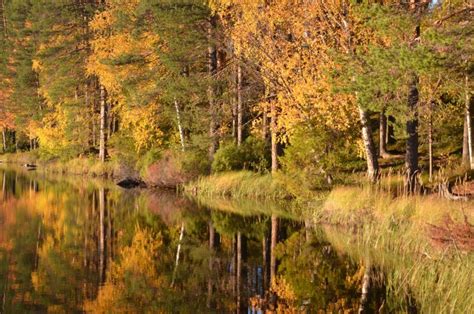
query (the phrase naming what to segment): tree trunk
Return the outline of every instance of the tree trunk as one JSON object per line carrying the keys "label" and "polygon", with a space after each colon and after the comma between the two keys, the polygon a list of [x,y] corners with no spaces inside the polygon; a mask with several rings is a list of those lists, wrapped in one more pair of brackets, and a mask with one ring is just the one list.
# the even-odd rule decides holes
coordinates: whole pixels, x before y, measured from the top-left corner
{"label": "tree trunk", "polygon": [[387,118],[385,114],[385,110],[380,111],[379,124],[380,127],[379,132],[379,154],[381,158],[388,158],[389,156],[386,146],[387,142],[386,140],[387,136]]}
{"label": "tree trunk", "polygon": [[213,273],[214,259],[215,237],[216,235],[215,230],[211,222],[209,222],[209,245],[210,253],[208,267],[209,272],[208,283],[208,292],[206,304],[208,308],[212,308],[213,290],[213,279],[212,281]]}
{"label": "tree trunk", "polygon": [[462,161],[462,165],[466,167],[470,167],[470,162],[469,143],[468,128],[467,117],[469,113],[466,109],[464,115],[464,120],[463,127],[464,125],[463,136],[463,142]]}
{"label": "tree trunk", "polygon": [[3,31],[5,39],[8,37],[7,26],[7,22],[5,8],[5,0],[1,0],[2,17]]}
{"label": "tree trunk", "polygon": [[209,136],[211,141],[209,151],[209,157],[211,161],[218,147],[217,120],[217,112],[215,96],[215,90],[213,82],[217,73],[217,51],[216,46],[214,42],[214,32],[217,25],[217,17],[218,16],[214,15],[210,17],[208,29],[208,70],[210,79],[210,83],[208,87],[209,115],[210,114]]}
{"label": "tree trunk", "polygon": [[269,240],[267,234],[268,233],[265,233],[262,240],[262,249],[263,269],[263,275],[262,273],[263,281],[263,289],[264,291],[268,289],[269,287],[269,256],[268,251],[269,245],[268,245]]}
{"label": "tree trunk", "polygon": [[377,181],[379,172],[379,168],[375,146],[372,135],[372,130],[370,124],[369,115],[367,111],[359,107],[360,118],[362,126],[362,137],[364,145],[366,155],[367,165],[367,173],[369,178],[371,182]]}
{"label": "tree trunk", "polygon": [[432,182],[433,172],[433,103],[430,103],[429,121],[428,130],[429,159],[429,182]]}
{"label": "tree trunk", "polygon": [[184,235],[185,227],[184,223],[182,223],[180,233],[179,240],[177,248],[175,263],[175,265],[172,278],[171,287],[173,287],[175,282],[176,274],[179,263],[181,247],[182,242]]}
{"label": "tree trunk", "polygon": [[276,251],[275,253],[277,243],[278,241],[278,219],[276,215],[272,215],[271,218],[271,233],[270,262],[270,284],[271,286],[274,282],[276,278]]}
{"label": "tree trunk", "polygon": [[472,125],[471,110],[470,97],[469,93],[470,93],[468,84],[469,82],[469,78],[467,74],[465,76],[465,130],[467,137],[467,147],[468,159],[469,169],[474,169],[474,159],[473,155],[472,130]]}
{"label": "tree trunk", "polygon": [[407,183],[407,188],[409,193],[413,193],[415,190],[417,181],[416,178],[418,171],[418,148],[419,144],[418,135],[418,101],[419,97],[418,86],[418,78],[414,73],[413,75],[412,81],[410,84],[410,89],[408,99],[408,114],[409,116],[406,124],[406,128],[408,136],[406,147],[406,155]]}
{"label": "tree trunk", "polygon": [[370,262],[366,261],[366,262],[364,275],[362,281],[362,287],[360,304],[358,312],[359,314],[368,312],[369,294],[371,275],[371,267]]}
{"label": "tree trunk", "polygon": [[180,114],[179,105],[177,100],[175,97],[174,102],[177,117],[177,121],[180,138],[181,145],[183,153],[185,150],[185,145],[184,134],[181,122],[181,118]]}
{"label": "tree trunk", "polygon": [[18,144],[16,135],[16,131],[12,131],[12,137],[15,149],[15,152],[19,151],[18,150]]}
{"label": "tree trunk", "polygon": [[266,145],[267,147],[269,143],[269,132],[268,121],[268,117],[267,108],[265,108],[263,109],[262,118],[262,129],[263,139]]}
{"label": "tree trunk", "polygon": [[[236,144],[237,142],[237,110],[238,112],[237,105],[237,96],[235,97],[233,97],[231,101],[232,111],[232,137],[235,141]],[[237,95],[237,86],[236,88],[235,95]]]}
{"label": "tree trunk", "polygon": [[276,173],[279,167],[278,160],[278,153],[277,132],[277,124],[276,109],[276,105],[274,100],[272,100],[271,105],[271,159],[271,170],[273,174]]}
{"label": "tree trunk", "polygon": [[99,192],[99,281],[101,284],[105,282],[105,270],[106,266],[105,257],[106,252],[105,243],[106,239],[105,238],[105,208],[106,204],[105,189],[100,187]]}
{"label": "tree trunk", "polygon": [[237,308],[240,313],[241,309],[241,288],[242,262],[242,237],[241,232],[237,232],[237,257],[236,278],[236,288],[237,298],[236,302]]}
{"label": "tree trunk", "polygon": [[104,86],[100,84],[100,123],[99,146],[99,158],[101,162],[105,162],[107,152],[106,149],[106,135],[107,117],[106,90]]}
{"label": "tree trunk", "polygon": [[240,64],[238,64],[237,69],[237,144],[239,147],[242,143],[242,139],[243,125],[242,127],[243,119],[243,110],[242,89],[242,68]]}
{"label": "tree trunk", "polygon": [[394,122],[393,117],[389,116],[386,116],[387,127],[386,130],[386,136],[385,141],[387,145],[391,143],[394,143],[394,128],[392,124],[388,122]]}
{"label": "tree trunk", "polygon": [[7,140],[6,136],[7,137],[6,133],[7,131],[5,127],[2,130],[2,136],[3,152],[5,153],[7,149]]}

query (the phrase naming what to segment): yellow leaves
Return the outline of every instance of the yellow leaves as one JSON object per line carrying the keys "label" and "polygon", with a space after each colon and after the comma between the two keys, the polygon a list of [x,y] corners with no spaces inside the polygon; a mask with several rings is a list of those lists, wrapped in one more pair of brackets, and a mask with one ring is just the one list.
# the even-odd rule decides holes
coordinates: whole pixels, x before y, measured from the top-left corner
{"label": "yellow leaves", "polygon": [[[152,29],[145,26],[141,32],[137,32],[134,26],[137,21],[136,10],[140,0],[116,0],[108,2],[106,10],[96,15],[90,23],[91,28],[95,34],[91,44],[93,52],[88,59],[86,68],[87,74],[97,76],[108,92],[110,101],[118,104],[114,110],[120,116],[123,127],[131,134],[137,151],[150,148],[155,145],[159,145],[163,134],[159,127],[158,105],[154,103],[148,103],[137,105],[135,101],[140,102],[140,100],[132,99],[127,89],[133,89],[133,95],[147,94],[155,88],[157,76],[164,71],[156,50],[161,48],[161,39]],[[125,25],[119,18],[128,21]],[[127,82],[133,82],[131,86],[127,86]]]}
{"label": "yellow leaves", "polygon": [[[14,123],[15,118],[14,114],[8,111],[0,111],[0,127],[3,128],[14,128],[15,126],[15,121]],[[0,97],[0,102],[2,99],[2,97]],[[1,96],[2,96],[1,92],[0,95]]]}
{"label": "yellow leaves", "polygon": [[[138,37],[134,37],[128,33],[115,33],[106,37],[96,36],[92,43],[92,47],[94,52],[89,58],[87,66],[87,73],[90,75],[97,75],[100,79],[101,83],[107,88],[108,92],[116,95],[122,93],[123,82],[131,76],[135,75],[143,70],[143,63],[150,70],[159,66],[159,58],[153,53],[156,48],[159,41],[159,37],[149,32],[145,32]],[[120,65],[113,64],[113,61],[125,55],[139,56],[143,58],[143,62]]]}
{"label": "yellow leaves", "polygon": [[272,281],[271,286],[271,291],[275,293],[279,301],[277,305],[278,306],[277,313],[299,313],[297,303],[296,305],[297,298],[293,288],[290,283],[289,284],[285,278],[281,276]]}
{"label": "yellow leaves", "polygon": [[91,30],[99,34],[100,34],[106,31],[115,23],[115,19],[112,11],[108,10],[106,10],[96,15],[95,15],[94,19],[89,23]]}
{"label": "yellow leaves", "polygon": [[33,139],[37,137],[38,135],[38,131],[40,127],[40,124],[35,120],[30,119],[27,124],[27,131],[26,131],[28,138]]}
{"label": "yellow leaves", "polygon": [[[92,301],[86,301],[84,308],[85,312],[98,313],[134,312],[130,304],[130,298],[133,298],[134,309],[140,308],[146,313],[145,307],[157,301],[161,290],[165,283],[164,279],[158,272],[157,266],[159,265],[160,259],[158,252],[163,244],[161,236],[153,233],[152,231],[137,226],[135,232],[134,237],[130,246],[122,248],[120,252],[120,258],[118,262],[112,262],[107,281],[100,289],[96,300]],[[133,285],[137,285],[141,288],[137,290]]]}
{"label": "yellow leaves", "polygon": [[129,108],[130,107],[123,108],[121,112],[123,127],[127,129],[131,133],[135,143],[136,150],[139,151],[160,145],[163,137],[163,133],[159,127],[160,123],[159,107],[158,104],[152,104],[148,106]]}
{"label": "yellow leaves", "polygon": [[[290,136],[295,126],[303,122],[311,121],[325,127],[342,131],[348,130],[357,119],[357,112],[350,95],[345,96],[335,95],[325,73],[329,66],[334,41],[341,41],[345,35],[339,20],[342,10],[342,1],[317,2],[313,1],[296,2],[289,0],[276,1],[269,3],[254,1],[241,1],[224,0],[213,2],[219,13],[234,19],[226,25],[238,53],[246,56],[258,64],[268,93],[275,95],[278,114],[278,128]],[[327,28],[335,29],[335,34],[324,33]]]}
{"label": "yellow leaves", "polygon": [[42,67],[41,65],[41,61],[37,59],[33,59],[32,62],[32,67],[33,71],[38,72],[40,72]]}
{"label": "yellow leaves", "polygon": [[[98,76],[101,82],[106,88],[110,94],[117,96],[123,93],[123,82],[146,69],[150,71],[157,71],[160,64],[159,59],[155,51],[159,47],[160,37],[151,31],[145,31],[139,34],[134,33],[133,24],[137,19],[134,13],[140,1],[134,0],[127,0],[125,1],[111,1],[106,10],[96,15],[90,23],[91,28],[95,34],[94,38],[91,43],[93,53],[89,58],[86,68],[88,74]],[[114,62],[124,56],[133,56],[142,58],[141,62],[126,62],[122,64],[115,64]],[[117,28],[118,18],[119,14],[129,19],[128,25]]]}
{"label": "yellow leaves", "polygon": [[158,285],[159,281],[156,281],[158,275],[155,267],[155,263],[158,259],[158,250],[163,244],[160,236],[154,234],[150,231],[137,226],[135,232],[131,245],[122,249],[121,254],[121,261],[114,269],[112,276],[119,276],[127,272],[141,274],[150,279],[150,281]]}
{"label": "yellow leaves", "polygon": [[36,125],[34,130],[34,134],[30,134],[38,138],[42,148],[46,152],[50,152],[50,153],[59,151],[67,146],[68,142],[66,138],[66,124],[68,120],[64,109],[60,107],[56,107],[53,112],[46,114],[41,122],[41,126]]}

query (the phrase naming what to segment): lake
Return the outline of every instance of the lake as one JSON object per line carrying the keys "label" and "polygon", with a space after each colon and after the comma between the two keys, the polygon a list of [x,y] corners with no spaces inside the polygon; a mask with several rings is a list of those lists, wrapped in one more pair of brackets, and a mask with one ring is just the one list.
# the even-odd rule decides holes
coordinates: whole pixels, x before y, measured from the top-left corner
{"label": "lake", "polygon": [[390,305],[390,311],[417,311],[409,295],[395,302],[385,284],[384,274],[366,258],[352,258],[341,249],[336,249],[327,238],[325,230],[295,217],[285,204],[259,203],[249,201],[207,200],[194,201],[171,191],[145,190],[125,190],[108,181],[75,177],[46,175],[40,171],[0,167],[1,202],[0,211],[0,288],[2,313],[40,313],[47,312],[70,313],[94,312],[235,313],[264,313],[278,307],[280,312],[331,313],[383,312]]}

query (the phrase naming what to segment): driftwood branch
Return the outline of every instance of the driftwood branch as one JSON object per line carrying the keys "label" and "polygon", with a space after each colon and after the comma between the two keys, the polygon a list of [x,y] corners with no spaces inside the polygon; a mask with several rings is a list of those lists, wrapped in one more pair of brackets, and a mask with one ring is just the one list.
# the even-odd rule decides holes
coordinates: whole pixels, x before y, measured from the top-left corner
{"label": "driftwood branch", "polygon": [[468,13],[474,11],[474,6],[468,6],[464,8],[454,12],[434,22],[435,27],[436,26],[439,26],[444,22],[456,16],[467,12]]}
{"label": "driftwood branch", "polygon": [[450,184],[448,182],[444,182],[439,185],[439,190],[442,196],[450,200],[457,201],[467,201],[469,198],[466,196],[457,195],[452,193],[451,190]]}

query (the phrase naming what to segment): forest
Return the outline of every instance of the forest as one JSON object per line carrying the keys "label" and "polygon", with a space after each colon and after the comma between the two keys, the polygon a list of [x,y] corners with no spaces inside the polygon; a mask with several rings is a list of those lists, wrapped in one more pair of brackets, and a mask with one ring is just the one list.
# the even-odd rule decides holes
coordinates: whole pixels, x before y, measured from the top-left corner
{"label": "forest", "polygon": [[0,98],[3,153],[30,151],[37,159],[66,161],[78,158],[121,164],[142,172],[158,160],[167,160],[156,171],[171,167],[180,182],[205,174],[242,169],[263,173],[282,171],[295,185],[302,184],[312,190],[345,178],[344,174],[366,170],[370,181],[376,182],[386,165],[397,165],[405,175],[406,191],[415,191],[419,182],[434,181],[434,171],[455,165],[473,168],[471,110],[473,43],[472,2],[460,0],[438,1],[337,1],[123,0],[92,1],[84,0],[1,0]]}
{"label": "forest", "polygon": [[302,310],[353,313],[468,313],[474,306],[474,186],[473,93],[474,53],[474,3],[470,0],[0,0],[0,290],[3,296],[0,312],[207,312],[247,312],[250,308],[275,313],[298,313]]}

